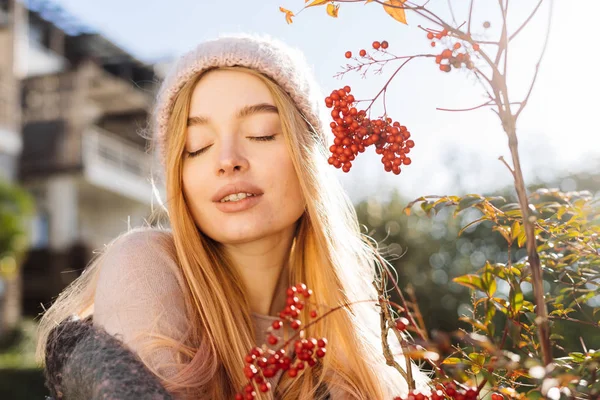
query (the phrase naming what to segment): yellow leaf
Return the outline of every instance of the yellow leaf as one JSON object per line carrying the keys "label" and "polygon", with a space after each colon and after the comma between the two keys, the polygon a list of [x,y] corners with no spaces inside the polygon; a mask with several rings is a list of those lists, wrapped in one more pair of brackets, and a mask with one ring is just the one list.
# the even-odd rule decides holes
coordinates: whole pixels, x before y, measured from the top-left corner
{"label": "yellow leaf", "polygon": [[338,16],[339,5],[334,5],[330,3],[331,4],[327,4],[327,14],[335,18],[339,17]]}
{"label": "yellow leaf", "polygon": [[[320,6],[330,2],[333,0],[314,0],[309,4],[304,7],[307,7]],[[311,0],[306,0],[305,3],[309,1]]]}
{"label": "yellow leaf", "polygon": [[399,8],[402,7],[406,0],[387,0],[384,4],[384,10],[392,17],[396,20],[404,24],[408,24],[407,23],[405,12],[405,8]]}
{"label": "yellow leaf", "polygon": [[294,14],[293,12],[282,7],[279,7],[280,11],[286,14],[285,18],[287,23],[290,24],[293,22],[291,18],[295,15]]}

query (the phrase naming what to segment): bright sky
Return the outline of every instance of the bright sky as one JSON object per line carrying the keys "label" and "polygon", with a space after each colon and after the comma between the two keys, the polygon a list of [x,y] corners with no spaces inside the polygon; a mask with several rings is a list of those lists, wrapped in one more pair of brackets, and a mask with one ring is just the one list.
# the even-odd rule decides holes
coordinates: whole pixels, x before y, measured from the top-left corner
{"label": "bright sky", "polygon": [[[302,9],[304,0],[102,0],[53,0],[71,14],[143,60],[150,62],[175,56],[191,48],[198,42],[229,32],[255,32],[269,34],[303,50],[325,93],[348,84],[357,98],[373,98],[398,64],[389,64],[380,76],[371,75],[366,81],[354,73],[348,73],[342,81],[332,78],[345,63],[344,52],[349,49],[356,54],[362,48],[368,49],[374,40],[387,40],[390,44],[389,50],[398,56],[433,52],[419,25],[432,26],[416,15],[408,13],[409,26],[402,25],[388,16],[379,4],[342,4],[337,19],[327,16],[324,7],[315,7],[304,11],[288,26],[278,6],[295,11]],[[511,183],[509,171],[497,160],[501,155],[510,160],[506,137],[501,130],[497,116],[489,110],[466,112],[437,112],[436,107],[465,109],[485,102],[481,88],[474,78],[461,71],[446,74],[439,71],[431,59],[415,60],[398,74],[387,95],[387,114],[408,127],[416,143],[411,155],[413,163],[398,176],[385,172],[372,148],[357,158],[350,174],[338,174],[354,200],[385,193],[389,188],[396,187],[408,198],[429,194],[454,194],[458,191],[480,192]],[[549,44],[532,97],[519,122],[518,128],[522,161],[528,182],[537,177],[550,178],[554,173],[600,169],[600,131],[596,118],[600,108],[599,93],[600,89],[599,56],[595,48],[597,19],[600,14],[600,0],[556,0]],[[509,58],[509,91],[513,102],[521,101],[531,79],[542,45],[549,4],[547,0],[531,26],[515,39]],[[475,0],[473,31],[494,40],[495,24],[485,33],[482,25],[485,20],[498,21],[497,1]],[[527,16],[538,0],[510,1],[514,27]],[[431,8],[450,19],[447,0],[430,1]],[[453,10],[458,21],[465,21],[465,1],[450,0],[462,7]]]}

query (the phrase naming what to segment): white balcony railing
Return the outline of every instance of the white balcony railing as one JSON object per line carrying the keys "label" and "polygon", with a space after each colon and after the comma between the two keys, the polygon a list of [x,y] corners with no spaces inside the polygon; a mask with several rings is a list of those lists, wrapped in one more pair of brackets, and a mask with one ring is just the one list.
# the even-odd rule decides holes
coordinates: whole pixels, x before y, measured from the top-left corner
{"label": "white balcony railing", "polygon": [[151,156],[139,148],[111,133],[95,126],[86,130],[83,136],[83,163],[86,178],[92,183],[105,188],[114,192],[144,203],[150,204],[152,200],[152,189],[150,181],[151,173]]}

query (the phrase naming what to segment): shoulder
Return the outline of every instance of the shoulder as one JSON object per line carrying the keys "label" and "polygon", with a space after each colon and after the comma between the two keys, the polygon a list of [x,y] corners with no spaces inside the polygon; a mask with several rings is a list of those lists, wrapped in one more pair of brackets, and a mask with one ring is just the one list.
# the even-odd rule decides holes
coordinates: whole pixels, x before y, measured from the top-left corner
{"label": "shoulder", "polygon": [[105,247],[105,253],[113,253],[117,252],[132,256],[142,251],[149,252],[153,255],[159,255],[163,253],[170,256],[175,256],[175,246],[173,240],[172,232],[168,230],[148,227],[135,228],[123,233],[116,238],[109,244]]}
{"label": "shoulder", "polygon": [[97,262],[98,271],[94,299],[94,324],[103,326],[111,334],[119,333],[129,340],[134,332],[158,330],[164,332],[176,330],[182,327],[187,310],[185,300],[186,285],[178,264],[172,234],[168,231],[151,228],[136,228],[121,235],[106,246]]}
{"label": "shoulder", "polygon": [[110,243],[104,250],[97,261],[99,267],[95,297],[95,310],[104,309],[103,305],[118,305],[123,306],[135,303],[140,305],[152,303],[159,304],[170,298],[171,302],[180,297],[185,288],[185,283],[178,263],[172,232],[153,228],[136,228],[121,235]]}
{"label": "shoulder", "polygon": [[155,228],[140,227],[132,229],[122,234],[105,247],[100,257],[100,278],[105,277],[114,273],[124,276],[131,274],[142,274],[147,276],[153,274],[163,275],[168,274],[179,281],[181,273],[178,266],[176,250],[171,231]]}

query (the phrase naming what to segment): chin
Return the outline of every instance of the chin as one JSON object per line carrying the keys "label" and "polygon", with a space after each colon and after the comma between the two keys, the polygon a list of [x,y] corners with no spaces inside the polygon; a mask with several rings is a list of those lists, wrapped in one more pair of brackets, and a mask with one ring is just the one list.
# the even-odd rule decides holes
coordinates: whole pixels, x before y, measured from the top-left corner
{"label": "chin", "polygon": [[201,230],[205,234],[215,241],[224,244],[238,244],[245,243],[257,240],[267,236],[270,232],[265,232],[261,229],[257,229],[249,224],[245,224],[243,223],[239,224],[223,224],[212,226],[211,229]]}

